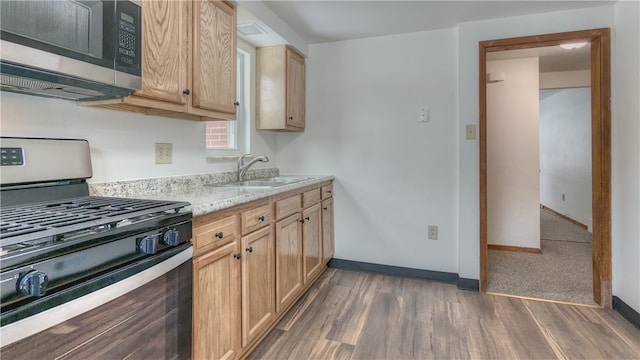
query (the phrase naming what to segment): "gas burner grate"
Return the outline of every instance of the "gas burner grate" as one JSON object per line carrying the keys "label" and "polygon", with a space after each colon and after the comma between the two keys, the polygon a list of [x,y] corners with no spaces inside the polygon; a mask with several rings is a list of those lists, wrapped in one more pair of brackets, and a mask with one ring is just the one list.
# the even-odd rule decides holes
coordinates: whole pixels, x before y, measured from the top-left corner
{"label": "gas burner grate", "polygon": [[104,226],[110,226],[116,223],[157,213],[164,213],[170,211],[176,212],[190,204],[183,202],[177,202],[153,200],[89,196],[58,201],[0,208],[0,240],[3,247],[12,244],[49,236],[58,236],[82,230]]}

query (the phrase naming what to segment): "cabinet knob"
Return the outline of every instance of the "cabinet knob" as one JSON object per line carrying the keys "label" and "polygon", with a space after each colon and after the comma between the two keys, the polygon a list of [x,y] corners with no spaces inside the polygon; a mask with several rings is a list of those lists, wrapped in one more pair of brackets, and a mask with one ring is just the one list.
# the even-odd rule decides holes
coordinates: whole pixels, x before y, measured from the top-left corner
{"label": "cabinet knob", "polygon": [[181,92],[185,95],[190,95],[190,90],[188,89],[186,89]]}
{"label": "cabinet knob", "polygon": [[235,102],[234,103],[235,106],[239,106],[241,104],[237,101]]}
{"label": "cabinet knob", "polygon": [[224,235],[223,232],[218,232],[215,234],[215,238],[216,237],[220,239],[222,239]]}
{"label": "cabinet knob", "polygon": [[309,221],[310,220],[310,216],[309,218],[308,216],[304,218],[305,220]]}
{"label": "cabinet knob", "polygon": [[251,253],[253,251],[252,247],[249,247],[245,249],[247,252]]}
{"label": "cabinet knob", "polygon": [[332,191],[330,190],[328,190],[327,193],[332,194]]}
{"label": "cabinet knob", "polygon": [[322,209],[327,210],[328,210],[328,207],[325,207]]}
{"label": "cabinet knob", "polygon": [[264,222],[265,221],[265,217],[263,216],[259,216],[258,219],[259,220],[262,222]]}
{"label": "cabinet knob", "polygon": [[240,259],[241,258],[241,254],[239,253],[237,253],[232,256],[236,259]]}
{"label": "cabinet knob", "polygon": [[289,120],[293,120],[293,116],[291,116],[290,115]]}
{"label": "cabinet knob", "polygon": [[300,219],[302,220],[298,220],[303,224],[305,223],[305,220],[304,219]]}

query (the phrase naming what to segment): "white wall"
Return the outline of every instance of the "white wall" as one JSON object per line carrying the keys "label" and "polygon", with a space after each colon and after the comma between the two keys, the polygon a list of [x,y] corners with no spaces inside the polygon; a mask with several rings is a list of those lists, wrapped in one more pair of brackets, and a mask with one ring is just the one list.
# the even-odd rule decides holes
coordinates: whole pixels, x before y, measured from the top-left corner
{"label": "white wall", "polygon": [[540,91],[540,203],[581,223],[587,225],[592,217],[591,152],[591,93],[589,87]]}
{"label": "white wall", "polygon": [[612,94],[612,203],[613,293],[640,313],[640,134],[640,67],[640,4],[636,1],[620,1],[615,6],[615,14],[616,28],[614,34],[614,54],[612,64],[613,81]]}
{"label": "white wall", "polygon": [[[479,153],[478,142],[464,141],[464,124],[478,124],[479,113],[478,108],[478,41],[486,40],[606,27],[614,27],[614,6],[605,6],[579,10],[565,11],[474,22],[463,23],[458,26],[458,117],[460,125],[458,129],[459,159],[459,206],[458,222],[459,226],[459,273],[461,277],[479,279]],[[640,96],[637,91],[628,93],[636,99]],[[627,21],[631,22],[630,15]]]}
{"label": "white wall", "polygon": [[504,73],[504,80],[486,84],[487,104],[487,214],[488,244],[510,246],[540,249],[540,235],[539,196],[540,192],[539,167],[539,57],[528,58],[487,61],[487,73]]}
{"label": "white wall", "polygon": [[[329,43],[310,46],[310,56],[307,60],[307,93],[306,128],[303,134],[278,134],[278,159],[281,173],[327,173],[335,175],[335,214],[336,258],[457,273],[456,192],[457,145],[456,136],[456,29],[443,30]],[[428,224],[439,225],[439,240],[427,240]],[[430,122],[418,123],[420,107],[430,108]]]}
{"label": "white wall", "polygon": [[[221,161],[207,161],[205,147],[205,123],[187,120],[181,120],[135,113],[80,106],[71,101],[52,99],[1,92],[0,129],[1,136],[80,138],[88,139],[91,149],[93,177],[89,182],[99,182],[198,174],[222,171],[231,171],[236,169],[235,160]],[[267,155],[271,162],[264,164],[256,164],[254,168],[277,167],[276,145],[276,135],[268,132],[256,131],[253,123],[256,116],[252,116],[251,135],[251,153]],[[173,164],[155,164],[155,146],[156,142],[168,142],[173,144]],[[251,53],[251,47],[243,47]],[[255,105],[251,113],[255,114]]]}
{"label": "white wall", "polygon": [[540,89],[553,89],[558,88],[581,87],[589,87],[591,80],[590,70],[577,70],[575,71],[568,71],[546,72],[540,73]]}

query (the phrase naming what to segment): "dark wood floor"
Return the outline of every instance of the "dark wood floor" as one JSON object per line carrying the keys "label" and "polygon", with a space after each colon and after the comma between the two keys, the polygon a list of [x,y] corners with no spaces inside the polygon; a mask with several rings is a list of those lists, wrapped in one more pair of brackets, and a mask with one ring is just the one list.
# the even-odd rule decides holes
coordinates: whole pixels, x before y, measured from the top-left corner
{"label": "dark wood floor", "polygon": [[332,269],[328,269],[317,282],[255,350],[248,359],[360,359],[364,360],[387,359],[557,359],[640,359],[640,331],[613,310],[519,299],[459,290],[455,285]]}

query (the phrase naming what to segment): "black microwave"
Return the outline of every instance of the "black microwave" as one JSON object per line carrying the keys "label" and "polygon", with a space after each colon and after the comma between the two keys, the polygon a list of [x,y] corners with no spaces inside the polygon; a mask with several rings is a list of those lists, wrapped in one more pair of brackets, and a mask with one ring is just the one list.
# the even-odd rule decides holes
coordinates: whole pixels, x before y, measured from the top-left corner
{"label": "black microwave", "polygon": [[[93,99],[120,96],[141,88],[141,2],[123,0],[113,1],[85,0],[49,0],[27,1],[0,0],[1,51],[3,90],[12,90],[11,86],[20,87],[29,84],[17,84],[9,77],[16,76],[28,80],[55,83],[52,92],[61,90],[61,86],[76,87],[70,93],[78,93],[77,88],[88,90],[85,95],[75,99],[89,98]],[[105,89],[112,90],[117,94],[100,95]]]}

